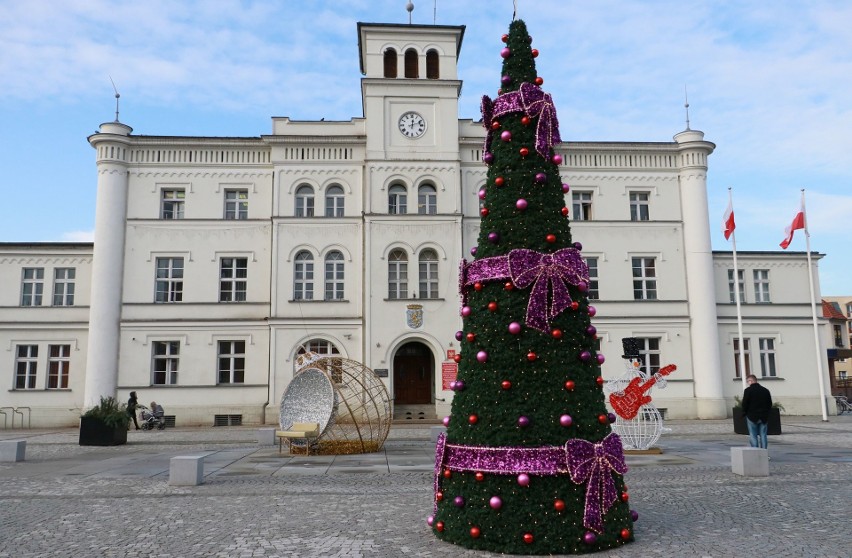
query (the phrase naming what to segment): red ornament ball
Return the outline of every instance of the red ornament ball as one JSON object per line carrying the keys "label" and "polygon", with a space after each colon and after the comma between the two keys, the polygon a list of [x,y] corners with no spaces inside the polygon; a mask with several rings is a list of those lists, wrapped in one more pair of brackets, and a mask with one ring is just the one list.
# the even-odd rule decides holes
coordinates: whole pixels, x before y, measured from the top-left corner
{"label": "red ornament ball", "polygon": [[443,492],[440,491],[436,493],[435,497],[437,502],[441,502],[443,499]]}
{"label": "red ornament ball", "polygon": [[443,532],[444,528],[444,523],[441,521],[440,521],[436,523],[435,527],[438,532]]}
{"label": "red ornament ball", "polygon": [[479,291],[481,291],[483,287],[482,283],[480,282],[475,282],[474,285],[474,290]]}
{"label": "red ornament ball", "polygon": [[528,116],[523,116],[521,119],[521,121],[522,125],[526,126],[530,124],[531,120]]}
{"label": "red ornament ball", "polygon": [[579,303],[575,301],[572,301],[571,305],[571,309],[574,311],[578,310],[579,306]]}
{"label": "red ornament ball", "polygon": [[609,422],[607,415],[603,414],[600,415],[599,414],[597,418],[600,424],[608,424]]}
{"label": "red ornament ball", "polygon": [[567,217],[569,214],[569,210],[567,207],[563,207],[561,210],[561,212],[562,216]]}
{"label": "red ornament ball", "polygon": [[474,414],[473,414],[469,416],[468,421],[471,425],[475,425],[478,421],[478,416]]}
{"label": "red ornament ball", "polygon": [[466,338],[468,342],[474,342],[476,338],[476,334],[471,332],[466,335]]}
{"label": "red ornament ball", "polygon": [[480,213],[481,217],[486,217],[488,216],[490,212],[488,208],[486,208],[484,207],[480,209]]}
{"label": "red ornament ball", "polygon": [[523,539],[526,544],[531,544],[534,542],[534,538],[532,534],[530,533],[526,533],[523,535]]}
{"label": "red ornament ball", "polygon": [[462,358],[460,354],[459,355],[458,353],[453,356],[453,360],[457,363],[459,363],[460,362]]}
{"label": "red ornament ball", "polygon": [[498,307],[497,303],[493,301],[491,302],[489,302],[487,307],[489,311],[493,312],[497,311]]}
{"label": "red ornament ball", "polygon": [[543,78],[540,77],[536,77],[534,81],[536,85],[540,86],[543,85],[544,81]]}
{"label": "red ornament ball", "polygon": [[521,147],[523,148],[520,148],[519,152],[522,157],[525,157],[529,155],[529,149],[525,147]]}
{"label": "red ornament ball", "polygon": [[505,43],[507,43],[509,38],[508,34],[503,34],[501,37],[501,41]]}
{"label": "red ornament ball", "polygon": [[556,499],[554,502],[554,508],[557,512],[561,512],[564,511],[566,506],[564,501],[560,499]]}
{"label": "red ornament ball", "polygon": [[551,336],[555,339],[561,339],[563,335],[563,331],[557,328],[556,328],[551,331]]}
{"label": "red ornament ball", "polygon": [[499,121],[495,120],[493,122],[492,120],[491,128],[492,130],[496,130],[500,128],[501,125],[500,125]]}
{"label": "red ornament ball", "polygon": [[624,540],[629,540],[631,536],[631,532],[629,529],[625,528],[620,531],[620,537]]}
{"label": "red ornament ball", "polygon": [[556,242],[556,235],[554,234],[548,234],[546,237],[546,241],[551,244]]}
{"label": "red ornament ball", "polygon": [[505,179],[501,176],[495,178],[495,185],[499,187],[504,185],[505,181]]}
{"label": "red ornament ball", "polygon": [[501,387],[503,390],[507,390],[511,389],[512,385],[511,381],[507,380],[505,380],[501,382]]}
{"label": "red ornament ball", "polygon": [[504,285],[504,289],[507,291],[509,291],[513,290],[514,286],[512,282],[506,282]]}
{"label": "red ornament ball", "polygon": [[479,527],[475,526],[472,526],[470,530],[470,536],[473,538],[477,538],[480,536],[481,532]]}
{"label": "red ornament ball", "polygon": [[620,500],[625,503],[629,501],[629,494],[625,491],[620,494]]}
{"label": "red ornament ball", "polygon": [[537,358],[537,356],[535,352],[531,351],[527,354],[527,360],[531,362],[535,361]]}
{"label": "red ornament ball", "polygon": [[536,49],[532,49],[531,51],[532,55],[534,58],[538,57],[539,53],[540,52]]}
{"label": "red ornament ball", "polygon": [[601,376],[598,376],[595,381],[600,386],[604,386],[602,385],[606,382],[605,381]]}
{"label": "red ornament ball", "polygon": [[482,482],[485,478],[485,477],[484,473],[480,472],[476,472],[475,475],[475,480],[478,482]]}
{"label": "red ornament ball", "polygon": [[575,382],[572,380],[567,380],[564,385],[565,389],[569,391],[573,391],[575,388]]}
{"label": "red ornament ball", "polygon": [[445,469],[443,472],[443,476],[445,479],[449,479],[452,477],[452,473],[450,469]]}

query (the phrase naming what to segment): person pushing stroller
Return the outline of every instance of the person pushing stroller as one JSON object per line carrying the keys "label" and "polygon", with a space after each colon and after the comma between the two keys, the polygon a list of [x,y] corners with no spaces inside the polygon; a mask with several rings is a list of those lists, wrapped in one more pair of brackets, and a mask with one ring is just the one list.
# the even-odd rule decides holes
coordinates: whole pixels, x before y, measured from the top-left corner
{"label": "person pushing stroller", "polygon": [[151,401],[149,410],[143,410],[142,415],[143,423],[141,428],[144,430],[151,430],[155,428],[162,430],[165,429],[164,408],[154,401]]}

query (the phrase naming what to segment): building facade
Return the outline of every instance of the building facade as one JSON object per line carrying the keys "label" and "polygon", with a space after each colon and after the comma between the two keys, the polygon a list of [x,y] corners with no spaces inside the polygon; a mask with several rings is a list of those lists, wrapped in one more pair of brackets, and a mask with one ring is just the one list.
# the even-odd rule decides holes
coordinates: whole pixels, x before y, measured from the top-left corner
{"label": "building facade", "polygon": [[[480,191],[486,180],[481,123],[457,116],[461,82],[456,69],[465,27],[359,24],[358,31],[364,116],[343,122],[272,120],[272,134],[245,138],[134,136],[129,125],[107,122],[89,140],[96,153],[98,185],[94,244],[0,244],[0,276],[9,288],[0,293],[0,341],[7,351],[0,372],[10,388],[0,394],[0,412],[39,425],[75,424],[81,410],[109,394],[124,399],[134,389],[143,402],[156,399],[179,424],[211,424],[235,418],[245,423],[277,423],[280,398],[293,376],[296,356],[307,350],[361,361],[384,379],[399,416],[431,418],[449,413],[454,353],[461,350],[453,335],[460,327],[457,267],[478,241]],[[558,146],[574,238],[582,243],[589,267],[605,379],[623,374],[621,338],[639,337],[649,372],[673,362],[679,369],[654,399],[669,417],[723,418],[743,387],[734,356],[739,350],[730,252],[711,252],[707,204],[708,157],[715,147],[697,130],[677,133],[672,142],[565,142]],[[818,414],[820,407],[816,361],[826,357],[813,341],[807,273],[819,284],[817,268],[809,270],[805,253],[739,253],[747,369],[770,380],[773,393],[791,413]],[[819,336],[830,335],[824,321]]]}

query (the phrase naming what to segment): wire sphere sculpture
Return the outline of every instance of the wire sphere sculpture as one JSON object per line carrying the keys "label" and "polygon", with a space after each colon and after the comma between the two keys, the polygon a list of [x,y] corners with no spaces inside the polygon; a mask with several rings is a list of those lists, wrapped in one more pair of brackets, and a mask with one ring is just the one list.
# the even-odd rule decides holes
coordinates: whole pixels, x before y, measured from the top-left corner
{"label": "wire sphere sculpture", "polygon": [[623,449],[648,450],[659,440],[663,430],[663,419],[658,409],[652,404],[648,404],[641,407],[636,417],[628,420],[616,415],[616,420],[611,429],[621,438]]}
{"label": "wire sphere sculpture", "polygon": [[[314,375],[321,374],[332,388],[334,396],[331,405],[331,416],[318,437],[302,444],[310,443],[311,454],[339,455],[376,452],[381,449],[388,435],[392,418],[389,392],[383,382],[371,369],[356,361],[335,356],[321,356],[311,352],[298,356],[296,362],[299,367],[291,384],[304,374]],[[293,418],[292,408],[305,406],[305,410],[318,403],[325,408],[329,408],[329,401],[321,395],[322,389],[303,390],[297,398],[292,397],[286,401],[290,386],[282,398],[281,415],[281,428],[286,429],[294,422],[319,422],[311,418]]]}

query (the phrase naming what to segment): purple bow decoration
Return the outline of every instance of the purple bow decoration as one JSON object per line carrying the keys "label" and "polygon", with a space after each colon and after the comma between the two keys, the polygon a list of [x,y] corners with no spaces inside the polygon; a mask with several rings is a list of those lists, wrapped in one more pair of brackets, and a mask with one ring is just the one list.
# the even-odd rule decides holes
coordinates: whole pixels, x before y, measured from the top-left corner
{"label": "purple bow decoration", "polygon": [[529,118],[539,117],[536,132],[536,150],[543,157],[547,157],[551,146],[561,141],[558,129],[558,121],[556,115],[556,110],[550,94],[546,93],[538,86],[526,82],[521,84],[519,92],[523,109]]}
{"label": "purple bow decoration", "polygon": [[615,433],[611,433],[600,442],[595,444],[581,439],[573,439],[566,442],[565,447],[571,480],[576,484],[587,484],[583,524],[586,528],[599,533],[603,532],[603,516],[617,499],[617,492],[614,479],[610,470],[622,475],[627,472],[621,440]]}
{"label": "purple bow decoration", "polygon": [[492,140],[491,125],[492,126],[494,105],[493,101],[487,95],[483,95],[481,102],[481,110],[483,125],[486,130],[486,137],[485,141],[484,152],[489,152]]}
{"label": "purple bow decoration", "polygon": [[[544,254],[526,249],[514,249],[508,254],[509,276],[514,284],[521,289],[533,285],[527,309],[526,324],[541,331],[548,331],[549,320],[569,308],[572,301],[565,282],[577,286],[582,281],[588,281],[588,266],[575,248],[564,248],[552,254]],[[553,297],[548,296],[548,285]]]}

